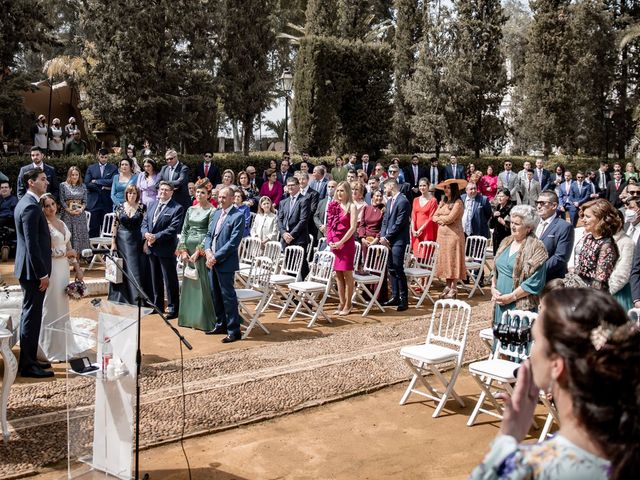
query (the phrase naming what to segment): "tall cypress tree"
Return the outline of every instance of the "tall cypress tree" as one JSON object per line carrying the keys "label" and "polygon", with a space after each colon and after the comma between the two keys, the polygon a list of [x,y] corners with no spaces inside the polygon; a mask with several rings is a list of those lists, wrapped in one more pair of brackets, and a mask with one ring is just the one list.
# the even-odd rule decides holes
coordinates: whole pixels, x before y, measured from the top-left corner
{"label": "tall cypress tree", "polygon": [[372,12],[369,0],[338,0],[338,36],[342,38],[352,39],[350,40],[364,39],[370,29],[369,18]]}
{"label": "tall cypress tree", "polygon": [[306,13],[305,35],[314,35],[335,36],[338,32],[338,17],[337,15],[338,9],[336,0],[309,0],[307,4]]}

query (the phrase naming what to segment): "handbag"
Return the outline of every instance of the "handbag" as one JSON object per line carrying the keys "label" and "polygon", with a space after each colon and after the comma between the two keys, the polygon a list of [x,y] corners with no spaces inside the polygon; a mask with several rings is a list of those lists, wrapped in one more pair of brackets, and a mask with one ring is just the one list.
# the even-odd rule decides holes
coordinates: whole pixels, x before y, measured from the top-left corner
{"label": "handbag", "polygon": [[[115,254],[110,257],[106,257],[105,262],[105,279],[111,283],[118,284],[123,283],[123,277],[121,269],[123,268],[123,259],[118,257]],[[118,265],[120,268],[119,270]]]}
{"label": "handbag", "polygon": [[183,273],[183,276],[192,280],[198,280],[199,277],[198,270],[196,269],[194,264],[188,264],[190,263],[186,264],[185,265]]}

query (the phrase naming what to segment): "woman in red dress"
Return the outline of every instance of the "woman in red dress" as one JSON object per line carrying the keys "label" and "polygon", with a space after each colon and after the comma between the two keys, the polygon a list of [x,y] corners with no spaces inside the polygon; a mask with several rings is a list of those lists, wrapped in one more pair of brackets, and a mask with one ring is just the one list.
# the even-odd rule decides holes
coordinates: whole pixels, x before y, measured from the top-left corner
{"label": "woman in red dress", "polygon": [[421,178],[418,186],[421,196],[415,198],[413,202],[411,221],[411,236],[412,248],[414,255],[418,255],[418,246],[421,241],[435,241],[437,236],[438,224],[433,221],[433,215],[438,207],[438,203],[435,197],[429,190],[429,181],[425,178]]}
{"label": "woman in red dress", "polygon": [[277,208],[280,200],[283,194],[283,186],[277,179],[277,175],[276,171],[272,169],[268,169],[266,172],[267,180],[262,185],[259,194],[261,197],[266,196],[270,198],[274,206]]}

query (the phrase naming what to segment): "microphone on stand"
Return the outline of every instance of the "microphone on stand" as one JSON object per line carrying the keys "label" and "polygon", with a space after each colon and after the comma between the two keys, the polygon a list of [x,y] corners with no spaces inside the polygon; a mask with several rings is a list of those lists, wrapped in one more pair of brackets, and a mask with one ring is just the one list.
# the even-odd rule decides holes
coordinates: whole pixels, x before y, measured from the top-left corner
{"label": "microphone on stand", "polygon": [[88,249],[83,249],[81,252],[81,256],[85,258],[90,258],[94,255],[98,254],[98,255],[102,254],[102,255],[106,254],[109,255],[113,252],[109,249],[103,248],[92,248]]}

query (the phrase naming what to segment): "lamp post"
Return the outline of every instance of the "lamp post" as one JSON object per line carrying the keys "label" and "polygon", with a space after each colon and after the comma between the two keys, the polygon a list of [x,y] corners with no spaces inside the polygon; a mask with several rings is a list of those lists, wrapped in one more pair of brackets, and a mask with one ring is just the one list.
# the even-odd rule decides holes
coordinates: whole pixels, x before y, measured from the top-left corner
{"label": "lamp post", "polygon": [[285,145],[284,150],[288,153],[289,147],[288,117],[288,110],[289,96],[292,90],[293,76],[289,68],[286,68],[283,72],[280,78],[280,85],[285,95],[285,122],[284,139]]}

